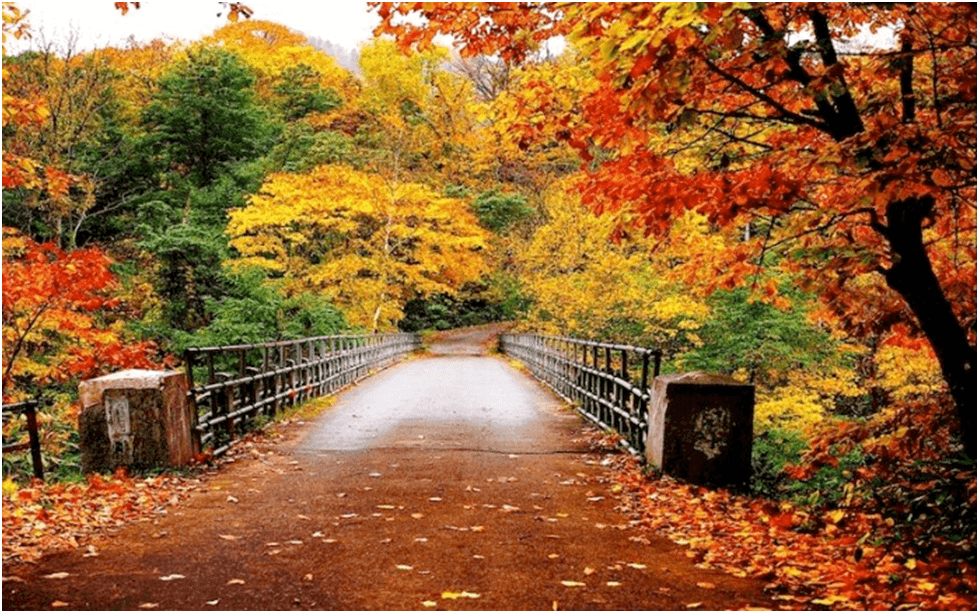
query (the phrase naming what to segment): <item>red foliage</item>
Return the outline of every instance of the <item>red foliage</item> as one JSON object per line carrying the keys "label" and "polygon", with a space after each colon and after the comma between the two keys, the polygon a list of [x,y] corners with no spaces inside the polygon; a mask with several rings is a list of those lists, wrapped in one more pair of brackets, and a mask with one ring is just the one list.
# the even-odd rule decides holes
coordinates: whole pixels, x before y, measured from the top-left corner
{"label": "red foliage", "polygon": [[149,342],[132,342],[124,338],[121,321],[114,323],[113,310],[120,305],[117,281],[109,268],[110,260],[99,248],[88,248],[66,253],[52,243],[40,244],[9,229],[4,229],[3,286],[2,290],[3,354],[4,363],[3,380],[5,398],[13,393],[16,385],[25,383],[46,384],[93,377],[117,368],[155,368],[156,346]]}

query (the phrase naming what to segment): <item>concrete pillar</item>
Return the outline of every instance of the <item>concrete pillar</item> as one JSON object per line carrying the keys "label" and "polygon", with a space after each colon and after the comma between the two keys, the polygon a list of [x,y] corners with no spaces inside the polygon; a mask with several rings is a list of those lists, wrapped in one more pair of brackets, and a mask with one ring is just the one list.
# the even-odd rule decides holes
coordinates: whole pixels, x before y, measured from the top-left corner
{"label": "concrete pillar", "polygon": [[196,453],[192,431],[194,422],[187,396],[188,384],[186,375],[178,371],[127,370],[79,383],[79,396],[82,407],[79,419],[79,429],[83,472],[109,472],[120,466],[137,469],[187,465]]}
{"label": "concrete pillar", "polygon": [[656,377],[653,382],[649,407],[649,429],[647,438],[646,459],[650,464],[679,479],[703,485],[740,487],[749,484],[751,472],[751,452],[753,429],[754,387],[725,376],[697,372]]}

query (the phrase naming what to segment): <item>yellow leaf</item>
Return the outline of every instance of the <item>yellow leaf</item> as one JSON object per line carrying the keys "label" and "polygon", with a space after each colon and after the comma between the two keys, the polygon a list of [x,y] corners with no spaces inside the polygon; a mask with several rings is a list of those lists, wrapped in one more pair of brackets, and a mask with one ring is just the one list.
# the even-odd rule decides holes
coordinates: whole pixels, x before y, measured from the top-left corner
{"label": "yellow leaf", "polygon": [[481,596],[478,594],[465,591],[461,592],[457,592],[443,591],[441,595],[442,599],[449,599],[454,600],[462,598],[477,599]]}

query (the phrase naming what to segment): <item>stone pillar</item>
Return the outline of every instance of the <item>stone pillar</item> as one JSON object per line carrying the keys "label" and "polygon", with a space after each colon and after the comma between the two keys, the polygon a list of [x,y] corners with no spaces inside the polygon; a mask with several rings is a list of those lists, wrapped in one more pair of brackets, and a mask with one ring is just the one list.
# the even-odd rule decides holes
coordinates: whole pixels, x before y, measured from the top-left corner
{"label": "stone pillar", "polygon": [[742,487],[749,483],[751,472],[751,452],[753,429],[754,387],[725,376],[697,372],[657,377],[653,382],[649,407],[649,428],[645,455],[648,462],[666,473],[683,480],[705,485]]}
{"label": "stone pillar", "polygon": [[187,465],[196,453],[192,431],[194,422],[187,396],[188,384],[186,375],[178,371],[127,370],[79,383],[79,396],[82,407],[79,419],[79,429],[83,472],[109,472],[120,466],[137,469]]}

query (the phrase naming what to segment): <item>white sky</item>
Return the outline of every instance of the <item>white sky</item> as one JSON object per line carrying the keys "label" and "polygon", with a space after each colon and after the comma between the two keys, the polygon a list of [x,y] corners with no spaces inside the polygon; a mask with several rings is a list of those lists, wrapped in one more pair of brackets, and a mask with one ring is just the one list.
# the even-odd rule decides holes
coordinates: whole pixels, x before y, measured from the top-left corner
{"label": "white sky", "polygon": [[[156,38],[196,40],[227,24],[226,16],[216,17],[222,8],[219,3],[188,0],[174,0],[141,2],[141,7],[123,16],[111,0],[19,0],[14,3],[23,10],[31,10],[28,19],[36,43],[42,38],[55,43],[64,40],[73,31],[77,31],[82,51],[99,47],[123,45],[131,35],[142,43]],[[349,49],[354,49],[372,37],[372,30],[379,20],[375,13],[369,13],[365,2],[312,0],[246,0],[242,3],[254,11],[252,18],[277,22],[310,36],[322,38]],[[7,38],[6,53],[14,55],[31,47],[32,40]]]}

